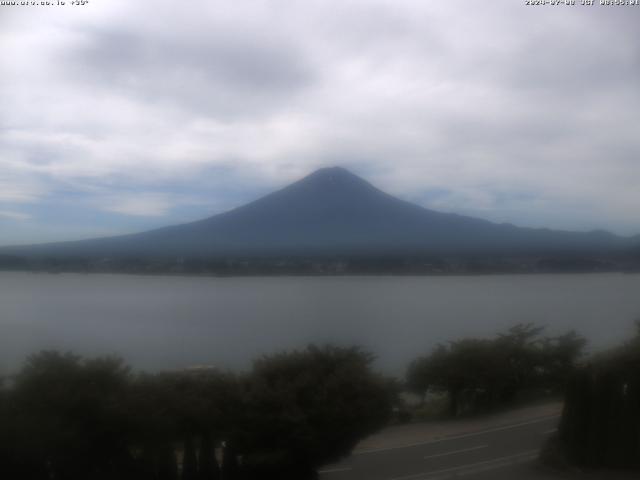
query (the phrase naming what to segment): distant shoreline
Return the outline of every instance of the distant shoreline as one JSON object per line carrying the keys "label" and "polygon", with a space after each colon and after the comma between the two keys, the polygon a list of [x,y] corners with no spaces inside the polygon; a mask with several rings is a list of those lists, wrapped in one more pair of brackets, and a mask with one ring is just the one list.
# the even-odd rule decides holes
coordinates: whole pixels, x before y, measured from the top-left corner
{"label": "distant shoreline", "polygon": [[307,255],[187,257],[114,256],[108,257],[0,255],[0,271],[26,271],[56,274],[65,272],[84,273],[114,273],[144,275],[168,275],[217,277],[280,276],[438,276],[523,274],[594,273],[616,272],[625,273],[640,273],[640,256],[628,254],[611,254],[556,252],[536,254],[418,254],[414,253]]}
{"label": "distant shoreline", "polygon": [[599,275],[608,274],[631,275],[640,275],[640,270],[627,271],[623,270],[593,271],[562,271],[546,272],[542,271],[536,272],[509,271],[474,273],[453,272],[445,273],[412,273],[382,272],[358,273],[275,273],[267,274],[263,273],[227,274],[205,273],[170,272],[146,272],[124,271],[72,271],[18,270],[0,269],[0,274],[9,274],[14,273],[48,275],[81,275],[85,276],[96,275],[119,275],[147,277],[194,278],[298,278],[361,278],[384,277],[413,278],[425,277],[436,278],[469,277],[521,276],[533,276],[556,275],[560,276],[579,275]]}

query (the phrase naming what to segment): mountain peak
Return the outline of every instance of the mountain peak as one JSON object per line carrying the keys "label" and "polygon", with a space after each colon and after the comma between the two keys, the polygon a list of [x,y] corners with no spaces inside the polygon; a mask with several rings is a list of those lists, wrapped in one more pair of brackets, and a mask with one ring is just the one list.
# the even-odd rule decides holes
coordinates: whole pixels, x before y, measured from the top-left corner
{"label": "mountain peak", "polygon": [[324,190],[365,190],[369,191],[376,190],[372,185],[360,177],[343,167],[338,166],[330,167],[320,168],[292,185],[298,188],[308,188]]}
{"label": "mountain peak", "polygon": [[21,253],[44,255],[65,255],[91,257],[172,256],[200,258],[219,258],[227,256],[283,255],[412,254],[446,255],[491,254],[499,253],[513,255],[530,254],[541,255],[550,252],[577,253],[614,252],[632,243],[600,232],[590,234],[528,229],[494,224],[483,220],[432,211],[396,198],[385,193],[345,168],[337,166],[320,169],[284,188],[233,210],[199,221],[131,235],[65,244],[23,248]]}
{"label": "mountain peak", "polygon": [[351,172],[347,169],[341,166],[333,166],[331,167],[324,167],[320,168],[308,175],[309,176],[324,176],[331,175],[352,176],[357,176]]}
{"label": "mountain peak", "polygon": [[313,172],[302,179],[303,180],[307,179],[316,181],[321,180],[327,180],[338,181],[350,179],[356,179],[364,183],[364,180],[359,177],[345,168],[340,166],[334,166],[332,167],[327,167],[321,168]]}

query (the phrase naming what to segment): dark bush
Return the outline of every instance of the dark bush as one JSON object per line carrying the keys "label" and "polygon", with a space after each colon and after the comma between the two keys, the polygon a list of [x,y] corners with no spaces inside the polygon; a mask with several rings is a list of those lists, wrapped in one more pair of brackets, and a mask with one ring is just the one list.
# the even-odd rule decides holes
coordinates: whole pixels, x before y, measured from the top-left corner
{"label": "dark bush", "polygon": [[571,463],[583,466],[640,468],[640,322],[636,338],[622,347],[596,357],[572,376],[566,396],[565,405],[559,430],[559,440],[561,448]]}
{"label": "dark bush", "polygon": [[44,352],[30,357],[10,385],[0,384],[0,466],[3,477],[26,480],[210,480],[312,478],[319,465],[347,454],[359,439],[383,425],[389,416],[391,399],[386,382],[370,370],[371,356],[354,348],[310,347],[304,351],[265,357],[256,362],[253,371],[240,377],[208,368],[155,374],[132,375],[120,360],[109,358],[86,360],[71,354]]}

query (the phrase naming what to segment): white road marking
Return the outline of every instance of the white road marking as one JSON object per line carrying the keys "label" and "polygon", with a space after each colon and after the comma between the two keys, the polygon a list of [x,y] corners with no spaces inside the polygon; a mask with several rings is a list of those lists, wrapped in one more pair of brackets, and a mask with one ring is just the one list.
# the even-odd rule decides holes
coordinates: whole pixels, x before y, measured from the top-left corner
{"label": "white road marking", "polygon": [[327,474],[343,472],[352,470],[352,467],[343,467],[341,468],[336,468],[321,470],[317,472],[320,474]]}
{"label": "white road marking", "polygon": [[415,474],[398,477],[394,477],[388,480],[442,480],[455,475],[456,477],[468,475],[500,468],[506,466],[529,461],[537,457],[539,450],[530,450],[512,455],[473,463],[439,470],[423,472]]}
{"label": "white road marking", "polygon": [[398,446],[366,450],[352,453],[353,456],[389,451],[420,446],[468,438],[494,432],[517,428],[524,426],[540,423],[556,418],[560,418],[560,415],[553,415],[533,420],[499,427],[497,427],[475,432],[431,440]]}
{"label": "white road marking", "polygon": [[468,448],[442,453],[436,454],[423,457],[425,460],[428,459],[441,457],[453,455],[461,453],[464,453],[481,449],[488,448],[489,445],[482,445],[478,446]]}

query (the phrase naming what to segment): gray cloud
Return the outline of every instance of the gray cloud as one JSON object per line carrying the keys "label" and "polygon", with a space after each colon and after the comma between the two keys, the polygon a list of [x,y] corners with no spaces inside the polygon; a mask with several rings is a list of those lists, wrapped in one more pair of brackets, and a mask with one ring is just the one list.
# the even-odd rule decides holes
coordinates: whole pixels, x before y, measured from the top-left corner
{"label": "gray cloud", "polygon": [[173,103],[207,116],[217,118],[271,114],[292,96],[299,93],[315,79],[309,64],[295,46],[278,39],[250,37],[244,32],[208,32],[195,39],[185,39],[173,33],[150,37],[142,33],[115,30],[104,32],[85,31],[86,43],[79,50],[62,53],[69,69],[93,84],[150,102]]}
{"label": "gray cloud", "polygon": [[[636,210],[640,201],[639,126],[640,30],[636,29],[640,8],[624,7],[527,8],[519,2],[499,1],[486,4],[463,0],[440,2],[365,0],[351,2],[256,0],[241,3],[197,1],[182,9],[170,1],[134,2],[116,0],[96,2],[81,13],[58,10],[54,13],[12,11],[0,41],[22,55],[2,59],[0,137],[0,211],[21,213],[20,228],[35,230],[38,216],[20,211],[21,206],[50,202],[61,192],[75,191],[89,207],[122,215],[170,216],[190,186],[198,194],[181,205],[233,205],[282,185],[324,164],[344,164],[390,192],[432,207],[526,225],[584,229],[602,227],[623,233],[640,233]],[[115,200],[123,184],[141,196]]]}

